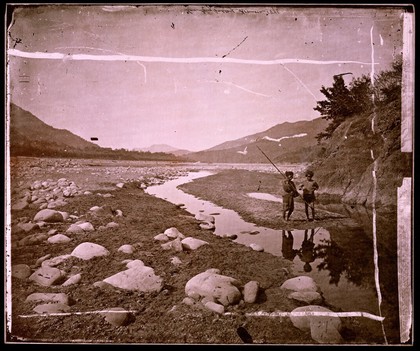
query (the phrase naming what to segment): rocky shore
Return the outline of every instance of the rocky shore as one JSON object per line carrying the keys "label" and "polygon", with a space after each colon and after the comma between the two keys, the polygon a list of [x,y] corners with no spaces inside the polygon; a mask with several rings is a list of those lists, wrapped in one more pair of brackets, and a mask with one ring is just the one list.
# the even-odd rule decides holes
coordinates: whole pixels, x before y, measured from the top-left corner
{"label": "rocky shore", "polygon": [[358,318],[341,318],[332,312],[341,312],[322,297],[322,292],[308,276],[291,276],[288,261],[255,248],[236,244],[230,232],[218,237],[212,233],[212,218],[192,215],[179,206],[146,194],[144,188],[183,174],[185,169],[149,166],[134,168],[119,164],[109,167],[66,161],[36,160],[12,165],[11,219],[7,245],[11,254],[8,295],[13,304],[7,306],[10,319],[8,341],[21,342],[155,343],[218,344],[260,343],[265,344],[314,344],[379,343],[383,342],[361,325]]}

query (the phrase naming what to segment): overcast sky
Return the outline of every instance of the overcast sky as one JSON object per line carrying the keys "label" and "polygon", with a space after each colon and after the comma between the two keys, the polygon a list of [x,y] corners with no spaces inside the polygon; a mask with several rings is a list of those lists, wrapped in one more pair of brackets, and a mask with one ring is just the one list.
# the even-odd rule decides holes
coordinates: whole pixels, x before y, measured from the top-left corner
{"label": "overcast sky", "polygon": [[[226,6],[140,6],[57,5],[25,6],[20,4],[15,11],[9,31],[10,100],[55,128],[66,129],[86,139],[97,137],[99,146],[131,149],[164,143],[179,148],[195,151],[206,149],[226,141],[263,131],[279,123],[313,119],[321,116],[314,109],[317,101],[326,98],[319,91],[322,85],[331,86],[335,74],[352,72],[354,77],[371,74],[374,59],[374,73],[390,68],[390,63],[402,50],[402,8],[368,7],[352,9],[344,7]],[[349,83],[352,76],[347,75],[345,80]]]}

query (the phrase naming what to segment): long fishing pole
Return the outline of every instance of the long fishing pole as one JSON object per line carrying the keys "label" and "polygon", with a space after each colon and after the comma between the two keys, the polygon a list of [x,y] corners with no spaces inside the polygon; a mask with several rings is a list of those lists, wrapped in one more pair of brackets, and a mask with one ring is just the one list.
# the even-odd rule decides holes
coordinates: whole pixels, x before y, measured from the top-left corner
{"label": "long fishing pole", "polygon": [[[280,171],[280,170],[271,160],[264,152],[264,150],[263,152],[257,144],[256,146],[259,150],[267,159],[275,168],[286,180],[287,178],[284,173]],[[299,192],[297,190],[295,186],[294,188],[299,196],[311,209],[314,209],[314,206],[307,202]]]}

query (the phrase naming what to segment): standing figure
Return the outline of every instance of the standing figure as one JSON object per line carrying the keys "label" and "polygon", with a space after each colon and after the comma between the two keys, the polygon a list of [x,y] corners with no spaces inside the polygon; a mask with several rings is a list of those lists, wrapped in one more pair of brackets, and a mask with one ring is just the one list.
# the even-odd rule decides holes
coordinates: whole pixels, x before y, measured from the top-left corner
{"label": "standing figure", "polygon": [[294,249],[293,248],[294,243],[294,239],[293,235],[291,231],[282,230],[282,257],[288,260],[293,261],[295,257],[298,253],[298,250]]}
{"label": "standing figure", "polygon": [[291,171],[286,171],[285,174],[286,178],[283,182],[283,218],[285,221],[289,221],[289,219],[294,210],[294,197],[300,196],[299,195],[299,194],[294,183],[292,179],[293,179],[294,173]]}
{"label": "standing figure", "polygon": [[[305,211],[308,222],[309,221],[315,220],[315,191],[319,189],[319,187],[317,183],[313,178],[314,172],[310,170],[307,170],[305,174],[306,180],[299,186],[299,190],[303,190],[303,199],[305,202]],[[310,219],[309,212],[309,206],[311,209],[312,215],[312,219]]]}
{"label": "standing figure", "polygon": [[300,258],[301,260],[304,264],[304,270],[305,272],[309,272],[312,270],[311,263],[314,262],[315,258],[314,245],[315,247],[314,240],[314,229],[311,229],[311,234],[308,239],[308,231],[306,228],[304,235],[304,240],[303,240],[301,249],[299,253]]}

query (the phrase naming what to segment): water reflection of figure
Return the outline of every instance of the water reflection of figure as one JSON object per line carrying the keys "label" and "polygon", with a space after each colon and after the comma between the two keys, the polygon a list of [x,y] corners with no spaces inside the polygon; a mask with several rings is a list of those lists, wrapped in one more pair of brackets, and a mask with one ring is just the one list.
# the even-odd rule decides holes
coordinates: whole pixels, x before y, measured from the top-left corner
{"label": "water reflection of figure", "polygon": [[308,229],[306,229],[304,235],[304,239],[302,243],[302,246],[299,252],[299,256],[302,262],[304,262],[304,271],[309,273],[312,269],[311,263],[314,262],[315,258],[315,253],[314,249],[315,245],[313,241],[314,239],[314,229],[311,229],[311,233],[308,239]]}
{"label": "water reflection of figure", "polygon": [[298,252],[298,250],[293,249],[294,239],[292,232],[293,231],[288,231],[282,230],[282,254],[284,258],[293,261]]}

